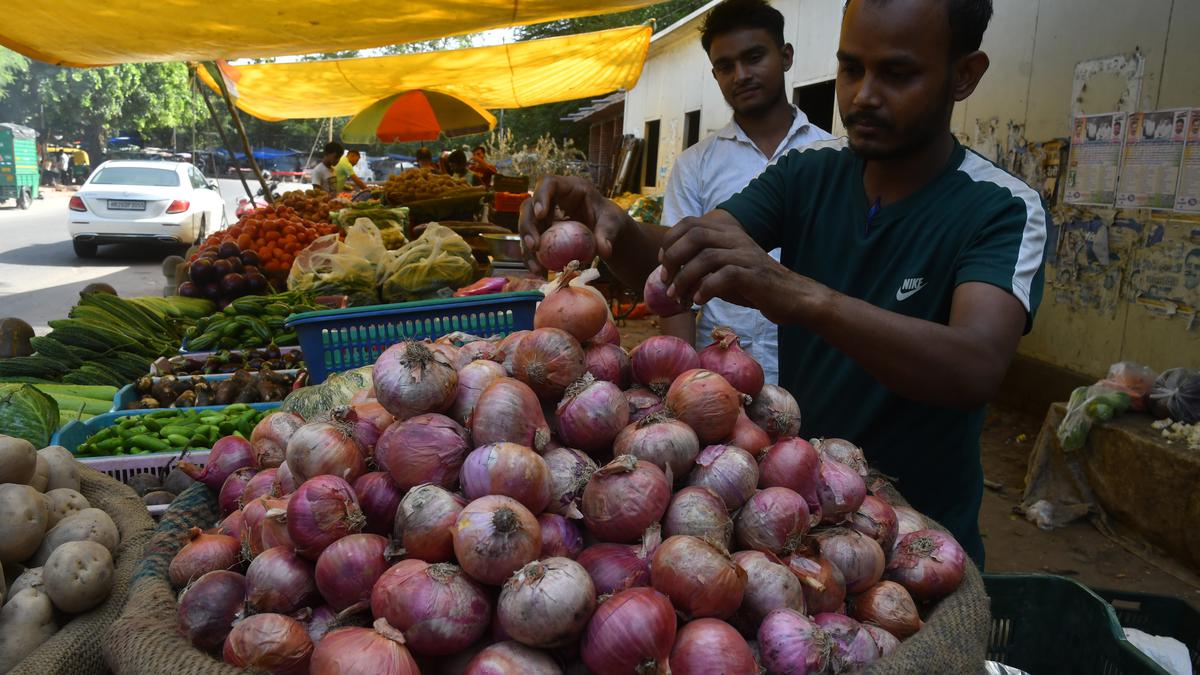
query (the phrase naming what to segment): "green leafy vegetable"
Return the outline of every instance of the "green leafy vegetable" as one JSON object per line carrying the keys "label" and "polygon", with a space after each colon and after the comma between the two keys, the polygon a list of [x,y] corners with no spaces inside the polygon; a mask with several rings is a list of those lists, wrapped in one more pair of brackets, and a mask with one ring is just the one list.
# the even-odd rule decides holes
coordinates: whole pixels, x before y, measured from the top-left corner
{"label": "green leafy vegetable", "polygon": [[59,426],[59,409],[54,399],[40,391],[30,384],[0,384],[0,433],[10,436],[25,439],[38,448],[46,447],[49,443],[52,435]]}

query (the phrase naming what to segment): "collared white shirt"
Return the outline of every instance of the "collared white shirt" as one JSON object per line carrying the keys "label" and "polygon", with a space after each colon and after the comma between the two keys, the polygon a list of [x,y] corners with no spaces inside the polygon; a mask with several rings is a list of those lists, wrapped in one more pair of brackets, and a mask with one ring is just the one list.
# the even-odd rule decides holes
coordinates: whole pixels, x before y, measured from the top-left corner
{"label": "collared white shirt", "polygon": [[[830,134],[811,124],[803,112],[793,105],[794,118],[788,133],[770,157],[766,156],[732,119],[725,127],[684,151],[675,161],[664,195],[662,224],[672,226],[684,217],[704,215],[741,190],[755,177],[789,151],[807,146],[814,142],[833,138]],[[697,349],[712,344],[711,331],[721,324],[733,328],[740,338],[740,343],[762,366],[768,383],[776,384],[778,380],[778,327],[755,310],[715,299],[702,306],[697,329]],[[778,248],[769,253],[777,262],[781,254]]]}

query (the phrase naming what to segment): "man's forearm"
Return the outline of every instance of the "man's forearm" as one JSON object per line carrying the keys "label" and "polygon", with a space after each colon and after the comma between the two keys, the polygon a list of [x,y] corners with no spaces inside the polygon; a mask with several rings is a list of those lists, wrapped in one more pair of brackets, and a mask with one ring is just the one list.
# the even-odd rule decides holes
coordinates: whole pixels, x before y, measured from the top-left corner
{"label": "man's forearm", "polygon": [[621,282],[628,286],[639,290],[643,287],[650,272],[659,265],[658,255],[662,244],[662,238],[668,228],[662,226],[636,221],[631,218],[621,230],[620,234],[613,244],[613,253],[605,262]]}
{"label": "man's forearm", "polygon": [[660,330],[661,334],[677,337],[687,342],[688,344],[695,345],[696,337],[696,317],[694,311],[688,310],[677,315],[661,319],[660,324]]}

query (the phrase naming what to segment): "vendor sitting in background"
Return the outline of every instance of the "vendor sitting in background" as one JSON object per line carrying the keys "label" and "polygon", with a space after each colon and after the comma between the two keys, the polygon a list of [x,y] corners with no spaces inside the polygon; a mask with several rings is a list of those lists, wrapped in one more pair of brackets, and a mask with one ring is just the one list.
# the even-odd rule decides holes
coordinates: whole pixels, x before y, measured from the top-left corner
{"label": "vendor sitting in background", "polygon": [[366,183],[356,175],[354,167],[357,165],[361,157],[360,152],[356,149],[350,149],[338,162],[334,170],[336,188],[339,193],[346,189],[346,182],[351,181],[356,185],[359,190],[365,190],[369,188]]}
{"label": "vendor sitting in background", "polygon": [[422,169],[428,169],[438,171],[439,167],[433,162],[432,153],[427,147],[420,147],[415,154],[417,168]]}
{"label": "vendor sitting in background", "polygon": [[336,193],[337,183],[333,169],[344,153],[344,147],[336,141],[330,141],[324,147],[321,161],[312,169],[310,179],[314,187],[329,193]]}
{"label": "vendor sitting in background", "polygon": [[472,158],[468,166],[471,175],[468,180],[474,184],[491,187],[493,177],[498,171],[496,167],[486,160],[486,149],[481,145],[473,148]]}
{"label": "vendor sitting in background", "polygon": [[456,149],[448,154],[443,160],[443,172],[448,175],[465,180],[468,172],[466,155],[464,151],[460,149]]}

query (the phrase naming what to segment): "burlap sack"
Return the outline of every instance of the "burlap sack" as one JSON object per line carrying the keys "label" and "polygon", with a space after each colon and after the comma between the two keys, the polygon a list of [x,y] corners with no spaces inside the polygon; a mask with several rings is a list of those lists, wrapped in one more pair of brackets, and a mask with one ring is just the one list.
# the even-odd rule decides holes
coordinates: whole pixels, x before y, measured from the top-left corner
{"label": "burlap sack", "polygon": [[10,671],[10,675],[43,675],[61,673],[84,675],[108,673],[108,669],[101,654],[104,633],[122,611],[128,596],[131,577],[153,530],[154,523],[142,501],[131,488],[100,472],[80,466],[81,492],[93,507],[103,510],[112,518],[119,531],[121,540],[114,554],[114,584],[109,598],[95,609],[76,616],[47,641]]}
{"label": "burlap sack", "polygon": [[[894,653],[870,665],[865,672],[869,675],[918,675],[983,673],[991,627],[990,605],[979,570],[968,560],[963,581],[956,591],[939,602],[918,632],[904,641]],[[899,505],[907,503],[893,487],[876,488],[888,502]],[[925,517],[930,528],[946,531],[941,525]]]}
{"label": "burlap sack", "polygon": [[145,555],[134,572],[128,601],[119,618],[110,626],[104,641],[103,656],[115,673],[187,675],[197,674],[232,675],[244,672],[192,647],[182,634],[178,624],[176,594],[168,579],[168,567],[176,552],[186,543],[188,531],[193,527],[210,528],[217,522],[219,513],[215,495],[202,484],[196,483],[180,494],[165,512],[145,549]]}

